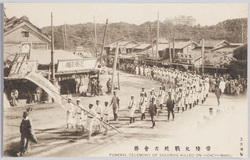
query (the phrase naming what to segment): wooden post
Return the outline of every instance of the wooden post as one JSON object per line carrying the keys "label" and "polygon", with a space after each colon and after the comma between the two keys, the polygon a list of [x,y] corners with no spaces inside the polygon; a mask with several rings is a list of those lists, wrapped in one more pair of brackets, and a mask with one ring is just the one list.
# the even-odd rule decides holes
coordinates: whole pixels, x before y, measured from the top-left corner
{"label": "wooden post", "polygon": [[62,30],[63,34],[62,32],[63,36],[63,50],[65,50],[65,40],[64,29],[64,25],[62,25]]}
{"label": "wooden post", "polygon": [[113,72],[111,84],[111,94],[113,92],[114,88],[114,79],[116,74],[116,70],[118,55],[119,48],[119,44],[117,41],[115,53],[115,57],[113,67]]}
{"label": "wooden post", "polygon": [[154,59],[154,55],[153,44],[152,31],[152,26],[150,24],[150,36],[151,40],[152,52],[153,59]]}
{"label": "wooden post", "polygon": [[169,38],[168,42],[169,40],[169,53],[170,59],[170,63],[172,63],[172,59],[171,50],[171,43]]}
{"label": "wooden post", "polygon": [[65,22],[64,24],[64,28],[65,40],[65,51],[67,48],[67,40],[66,27]]}
{"label": "wooden post", "polygon": [[119,75],[119,71],[117,75],[118,77],[118,85],[120,91],[120,86]]}
{"label": "wooden post", "polygon": [[53,14],[51,11],[51,58],[52,72],[52,78],[51,78],[53,85],[55,82],[55,71],[54,56],[54,38],[53,23]]}
{"label": "wooden post", "polygon": [[101,53],[100,58],[100,63],[102,66],[102,61],[103,53],[105,42],[107,29],[108,21],[108,20],[107,18],[105,28],[104,35],[102,43]]}
{"label": "wooden post", "polygon": [[243,22],[242,25],[242,43],[241,41],[242,45],[244,40],[243,37]]}
{"label": "wooden post", "polygon": [[157,21],[157,39],[156,52],[156,61],[158,57],[158,48],[159,34],[159,12],[158,10]]}
{"label": "wooden post", "polygon": [[204,39],[202,39],[202,47],[201,51],[202,61],[202,74],[204,74],[204,44],[205,46],[204,42],[205,44]]}
{"label": "wooden post", "polygon": [[94,25],[95,39],[95,44],[94,48],[95,46],[95,52],[97,58],[97,38],[96,27],[95,16],[94,18]]}
{"label": "wooden post", "polygon": [[174,61],[175,55],[175,38],[173,36],[173,54],[172,61]]}

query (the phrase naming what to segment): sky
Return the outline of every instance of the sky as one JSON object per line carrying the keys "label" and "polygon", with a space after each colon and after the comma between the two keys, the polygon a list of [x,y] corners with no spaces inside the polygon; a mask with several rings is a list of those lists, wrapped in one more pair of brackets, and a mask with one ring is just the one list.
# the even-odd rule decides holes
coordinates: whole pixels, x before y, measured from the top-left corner
{"label": "sky", "polygon": [[203,26],[208,25],[214,25],[225,20],[229,19],[240,18],[244,18],[248,17],[248,3],[4,3],[6,14],[8,18],[15,16],[19,18],[24,15],[26,15],[32,23],[39,27],[49,26],[51,22],[50,20],[51,12],[53,12],[53,20],[54,25],[71,24],[77,24],[81,23],[94,22],[94,16],[96,23],[105,23],[106,19],[108,19],[110,23],[120,22],[124,22],[136,24],[141,24],[148,21],[153,21],[157,20],[157,14],[159,11],[159,20],[163,21],[167,18],[172,18],[176,17],[180,15],[189,16],[193,16],[194,19],[196,19],[196,24],[199,24]]}

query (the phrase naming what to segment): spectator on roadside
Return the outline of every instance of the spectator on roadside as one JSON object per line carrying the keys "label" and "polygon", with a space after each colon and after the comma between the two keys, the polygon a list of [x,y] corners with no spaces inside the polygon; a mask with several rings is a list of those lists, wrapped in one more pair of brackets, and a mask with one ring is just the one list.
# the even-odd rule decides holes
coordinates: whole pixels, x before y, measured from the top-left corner
{"label": "spectator on roadside", "polygon": [[30,144],[31,142],[38,143],[33,128],[32,123],[28,116],[29,112],[23,112],[23,119],[20,125],[21,140],[20,145],[20,150],[17,154],[18,156],[22,156],[26,154],[31,151],[31,146]]}

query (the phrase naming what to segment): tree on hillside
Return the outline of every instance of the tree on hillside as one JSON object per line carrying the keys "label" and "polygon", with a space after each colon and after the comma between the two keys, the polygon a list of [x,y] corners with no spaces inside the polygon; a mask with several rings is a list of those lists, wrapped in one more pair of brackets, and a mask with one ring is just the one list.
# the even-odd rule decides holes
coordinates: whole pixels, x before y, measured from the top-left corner
{"label": "tree on hillside", "polygon": [[230,65],[228,67],[229,71],[230,70],[233,77],[237,77],[238,73],[239,74],[244,77],[247,77],[247,44],[244,45],[239,47],[234,50],[233,55],[233,57],[236,59],[233,61],[231,61]]}

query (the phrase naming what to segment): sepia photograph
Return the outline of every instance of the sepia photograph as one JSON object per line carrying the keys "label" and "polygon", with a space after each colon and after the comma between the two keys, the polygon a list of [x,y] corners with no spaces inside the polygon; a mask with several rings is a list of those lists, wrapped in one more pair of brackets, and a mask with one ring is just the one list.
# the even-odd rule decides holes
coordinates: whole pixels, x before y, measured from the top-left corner
{"label": "sepia photograph", "polygon": [[1,115],[3,119],[2,147],[3,157],[144,157],[185,158],[248,158],[248,101],[247,97],[248,35],[248,3],[166,3],[4,3],[3,14],[3,63],[3,107]]}

